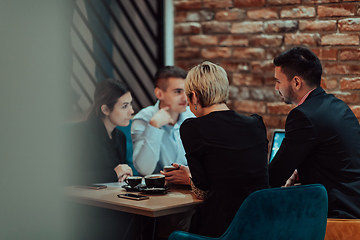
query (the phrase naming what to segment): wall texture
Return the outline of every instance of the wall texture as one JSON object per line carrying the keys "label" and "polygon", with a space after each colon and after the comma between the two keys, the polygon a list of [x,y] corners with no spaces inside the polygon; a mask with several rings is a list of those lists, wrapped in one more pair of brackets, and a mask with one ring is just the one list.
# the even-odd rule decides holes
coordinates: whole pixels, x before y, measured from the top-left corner
{"label": "wall texture", "polygon": [[189,69],[195,65],[207,60],[219,64],[227,71],[231,87],[229,106],[233,110],[248,115],[254,113],[262,115],[270,134],[273,128],[284,128],[286,116],[294,106],[283,103],[278,93],[274,89],[275,81],[273,77],[274,69],[272,62],[273,58],[283,51],[296,46],[305,46],[315,52],[322,62],[323,68],[322,86],[328,93],[332,93],[349,105],[360,121],[360,47],[359,43],[360,29],[360,0],[221,0],[174,0],[175,16],[175,24],[174,28],[175,64],[185,69]]}

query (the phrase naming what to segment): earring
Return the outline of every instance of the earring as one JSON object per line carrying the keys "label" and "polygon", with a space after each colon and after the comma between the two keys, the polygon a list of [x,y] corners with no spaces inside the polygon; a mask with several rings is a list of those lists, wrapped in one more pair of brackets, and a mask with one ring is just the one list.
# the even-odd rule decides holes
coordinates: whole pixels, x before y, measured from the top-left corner
{"label": "earring", "polygon": [[197,103],[193,104],[195,105],[195,110],[197,110]]}

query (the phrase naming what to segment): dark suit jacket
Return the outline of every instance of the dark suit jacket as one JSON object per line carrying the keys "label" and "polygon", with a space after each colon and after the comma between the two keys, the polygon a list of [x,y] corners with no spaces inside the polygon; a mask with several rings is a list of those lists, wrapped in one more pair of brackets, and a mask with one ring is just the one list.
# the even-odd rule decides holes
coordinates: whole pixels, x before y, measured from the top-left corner
{"label": "dark suit jacket", "polygon": [[95,117],[94,117],[86,121],[75,124],[71,130],[71,150],[72,148],[71,157],[71,168],[72,180],[74,184],[80,184],[99,183],[114,182],[118,181],[117,175],[114,169],[118,164],[126,164],[126,138],[123,132],[115,128],[112,134],[112,139],[110,139],[107,133],[103,122]]}
{"label": "dark suit jacket", "polygon": [[267,142],[266,130],[262,118],[256,114],[249,117],[237,113],[231,110],[225,111],[212,112],[205,116],[197,118],[190,118],[184,121],[180,128],[180,135],[186,152],[186,156],[194,185],[198,188],[209,192],[208,196],[197,210],[192,219],[190,232],[206,236],[215,237],[220,237],[228,228],[241,204],[249,194],[257,190],[269,187],[268,177],[267,150],[268,140]]}
{"label": "dark suit jacket", "polygon": [[348,106],[342,101],[336,98],[331,94],[327,94],[320,86],[310,94],[303,104],[293,109],[289,114],[286,121],[285,132],[285,137],[279,150],[269,166],[270,187],[278,187],[285,184],[286,180],[290,177],[294,170],[298,170],[300,181],[303,184],[321,183],[327,188],[329,205],[328,217],[341,218],[360,218],[360,128],[358,120]]}

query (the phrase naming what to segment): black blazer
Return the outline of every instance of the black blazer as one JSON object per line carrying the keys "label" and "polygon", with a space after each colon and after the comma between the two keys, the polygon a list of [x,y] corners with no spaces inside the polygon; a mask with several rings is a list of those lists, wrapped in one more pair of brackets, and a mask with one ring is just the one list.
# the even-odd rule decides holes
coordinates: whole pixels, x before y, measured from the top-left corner
{"label": "black blazer", "polygon": [[84,122],[78,123],[73,126],[71,130],[71,137],[72,151],[71,155],[72,161],[71,168],[73,183],[78,184],[117,182],[118,180],[117,175],[114,169],[118,164],[126,164],[126,138],[123,132],[115,128],[112,134],[112,139],[110,139],[107,133],[103,122],[95,117],[94,117]]}
{"label": "black blazer", "polygon": [[190,118],[184,121],[180,128],[180,133],[194,185],[201,190],[209,190],[209,195],[197,210],[192,219],[190,232],[205,236],[218,237],[222,235],[229,226],[241,204],[248,195],[257,190],[269,187],[267,163],[267,147],[268,143],[265,127],[261,117],[257,115],[253,115],[248,117],[230,110],[226,111],[213,112],[205,116],[197,118]]}
{"label": "black blazer", "polygon": [[342,101],[336,98],[331,94],[327,94],[320,86],[310,94],[303,104],[293,109],[289,114],[286,121],[285,132],[285,137],[279,150],[269,166],[270,187],[278,187],[285,184],[286,180],[290,177],[294,170],[298,169],[301,184],[310,184],[319,183],[324,185],[327,190],[329,199],[329,208],[328,217],[341,218],[360,218],[360,127],[357,119],[349,107]]}

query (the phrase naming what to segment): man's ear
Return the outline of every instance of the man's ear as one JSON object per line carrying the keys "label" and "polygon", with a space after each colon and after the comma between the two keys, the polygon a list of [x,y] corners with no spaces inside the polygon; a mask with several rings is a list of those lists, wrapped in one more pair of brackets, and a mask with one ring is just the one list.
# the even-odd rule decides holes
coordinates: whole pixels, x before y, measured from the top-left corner
{"label": "man's ear", "polygon": [[104,115],[107,116],[111,113],[110,110],[107,105],[104,104],[101,106],[101,110]]}
{"label": "man's ear", "polygon": [[162,100],[163,100],[163,90],[157,87],[154,89],[154,93],[157,99]]}
{"label": "man's ear", "polygon": [[300,90],[303,84],[304,84],[303,79],[298,76],[294,76],[293,81],[293,89],[298,90]]}

